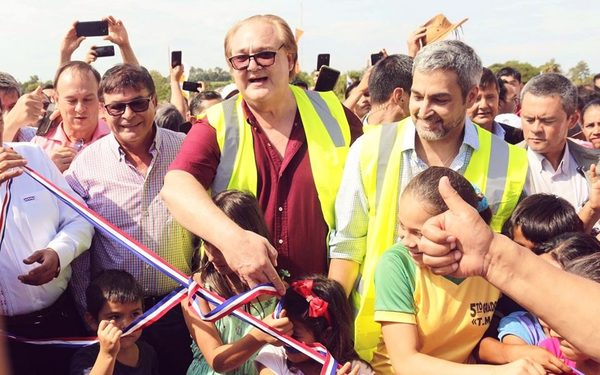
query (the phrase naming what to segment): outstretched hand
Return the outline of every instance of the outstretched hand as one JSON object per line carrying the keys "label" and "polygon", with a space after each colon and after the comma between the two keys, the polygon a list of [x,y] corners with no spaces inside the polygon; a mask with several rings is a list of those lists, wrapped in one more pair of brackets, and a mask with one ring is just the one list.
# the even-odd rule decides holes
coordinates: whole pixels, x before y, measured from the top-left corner
{"label": "outstretched hand", "polygon": [[86,37],[77,35],[76,26],[79,21],[74,21],[64,37],[61,44],[61,56],[66,56],[70,57],[65,61],[60,61],[63,63],[70,61],[70,58],[73,52],[79,47],[82,41],[86,39]]}
{"label": "outstretched hand", "polygon": [[439,184],[439,191],[449,210],[426,221],[422,229],[422,237],[418,248],[423,252],[423,263],[432,269],[434,273],[458,277],[477,276],[482,276],[486,274],[488,265],[486,261],[486,257],[494,238],[493,233],[480,216],[475,208],[466,203],[452,187],[447,177],[441,177]]}
{"label": "outstretched hand", "polygon": [[26,274],[18,276],[18,278],[22,283],[30,285],[42,285],[48,283],[56,277],[60,269],[60,260],[56,251],[49,248],[34,251],[28,258],[23,260],[24,264],[30,265],[34,263],[39,263],[40,265],[32,269]]}
{"label": "outstretched hand", "polygon": [[267,239],[251,231],[244,231],[244,235],[239,238],[233,244],[232,251],[224,252],[227,262],[231,269],[235,271],[243,281],[247,283],[251,288],[259,284],[271,282],[280,294],[285,294],[285,287],[275,268],[277,264],[277,252]]}
{"label": "outstretched hand", "polygon": [[129,40],[127,31],[121,20],[116,20],[113,16],[109,16],[104,18],[108,23],[108,34],[103,38],[121,47],[129,44]]}

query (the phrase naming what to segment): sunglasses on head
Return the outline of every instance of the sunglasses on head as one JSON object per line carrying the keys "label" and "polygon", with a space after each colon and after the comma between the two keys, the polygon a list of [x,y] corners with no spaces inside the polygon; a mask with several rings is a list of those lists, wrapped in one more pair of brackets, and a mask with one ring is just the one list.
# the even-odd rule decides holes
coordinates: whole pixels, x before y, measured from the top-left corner
{"label": "sunglasses on head", "polygon": [[245,54],[233,56],[228,59],[232,67],[237,70],[246,70],[249,66],[251,58],[253,59],[258,66],[263,67],[268,67],[274,64],[276,55],[279,50],[285,45],[283,44],[275,51],[263,51],[253,54]]}
{"label": "sunglasses on head", "polygon": [[149,104],[153,97],[148,97],[146,98],[140,98],[127,102],[119,102],[107,104],[104,106],[107,112],[112,116],[118,116],[122,115],[128,106],[132,111],[137,113],[146,111],[149,107]]}

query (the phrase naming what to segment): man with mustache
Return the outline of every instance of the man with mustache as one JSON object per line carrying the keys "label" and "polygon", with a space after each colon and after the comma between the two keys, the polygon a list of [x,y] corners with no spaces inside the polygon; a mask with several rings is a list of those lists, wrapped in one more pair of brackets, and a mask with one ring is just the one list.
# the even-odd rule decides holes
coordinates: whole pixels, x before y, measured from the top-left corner
{"label": "man with mustache", "polygon": [[491,225],[497,232],[510,215],[520,196],[527,175],[527,159],[525,151],[509,144],[473,124],[467,116],[467,111],[475,102],[482,70],[481,61],[472,48],[457,40],[435,42],[423,48],[414,59],[413,78],[409,106],[410,117],[388,126],[375,127],[354,143],[349,152],[336,202],[336,227],[330,242],[330,266],[329,277],[339,281],[353,300],[357,315],[355,323],[355,343],[360,356],[371,363],[377,373],[394,373],[382,343],[380,325],[374,321],[374,270],[379,258],[397,239],[397,226],[398,196],[412,177],[431,166],[449,167],[464,175],[485,194],[494,214]]}
{"label": "man with mustache", "polygon": [[478,92],[475,103],[466,111],[471,120],[478,125],[503,139],[510,144],[516,144],[523,141],[523,135],[521,130],[499,122],[494,120],[499,113],[499,84],[497,79],[494,75],[492,71],[487,68],[483,68],[482,72],[482,76],[478,86]]}

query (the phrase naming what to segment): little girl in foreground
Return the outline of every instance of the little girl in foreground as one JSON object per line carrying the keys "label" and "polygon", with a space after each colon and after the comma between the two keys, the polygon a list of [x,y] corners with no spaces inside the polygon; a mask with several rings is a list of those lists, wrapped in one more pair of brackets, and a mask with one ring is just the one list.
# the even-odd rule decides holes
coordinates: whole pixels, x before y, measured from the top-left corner
{"label": "little girl in foreground", "polygon": [[[252,360],[258,350],[265,344],[278,342],[274,338],[245,323],[233,316],[227,316],[213,323],[202,321],[188,304],[187,298],[182,303],[185,320],[194,342],[192,344],[193,360],[188,370],[188,375],[199,375],[224,373],[233,374],[255,374],[256,370]],[[248,286],[229,268],[221,252],[210,243],[204,242],[205,252],[201,262],[201,269],[195,278],[203,287],[216,293],[225,299],[249,290]],[[226,215],[242,228],[256,233],[268,239],[268,231],[255,198],[248,194],[237,191],[224,191],[215,196],[214,202]],[[258,299],[246,306],[246,310],[257,318],[287,334],[292,334],[292,325],[284,313],[280,319],[270,317],[276,305],[276,298]],[[206,315],[213,307],[202,299],[199,305]]]}
{"label": "little girl in foreground", "polygon": [[[293,325],[293,338],[308,345],[318,342],[327,348],[333,357],[341,364],[346,364],[338,371],[338,375],[345,374],[375,374],[368,365],[360,360],[354,348],[352,337],[352,328],[353,320],[350,306],[342,286],[335,281],[319,275],[315,275],[292,283],[282,300],[282,306]],[[320,374],[322,365],[295,350],[277,346],[268,345],[263,348],[256,358],[256,365],[261,375],[304,375]]]}
{"label": "little girl in foreground", "polygon": [[464,177],[450,169],[438,167],[431,167],[413,178],[402,193],[399,203],[399,216],[401,243],[396,244],[381,257],[375,275],[376,294],[375,311],[375,320],[381,323],[384,342],[396,374],[461,374],[513,374],[518,373],[545,374],[543,368],[529,360],[521,360],[502,366],[474,365],[471,354],[490,324],[500,292],[480,276],[461,279],[436,275],[426,267],[419,267],[415,262],[420,262],[422,255],[419,248],[422,227],[428,219],[448,209],[438,190],[439,182],[442,177],[447,178],[462,199],[478,210],[482,218],[489,223],[491,212],[485,200]]}

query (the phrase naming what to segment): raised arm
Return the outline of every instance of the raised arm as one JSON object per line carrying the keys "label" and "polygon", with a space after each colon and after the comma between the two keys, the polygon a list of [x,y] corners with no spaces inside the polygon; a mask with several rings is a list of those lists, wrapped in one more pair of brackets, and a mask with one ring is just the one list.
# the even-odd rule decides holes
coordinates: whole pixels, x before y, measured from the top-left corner
{"label": "raised arm", "polygon": [[71,25],[63,39],[60,48],[60,52],[59,67],[71,61],[72,54],[80,45],[82,41],[86,39],[84,36],[79,37],[77,36],[76,27],[78,21],[74,21]]}
{"label": "raised arm", "polygon": [[119,46],[123,61],[123,63],[128,64],[139,66],[139,63],[135,55],[130,43],[127,31],[122,21],[116,19],[112,16],[109,16],[104,19],[108,21],[108,35],[103,38]]}
{"label": "raised arm", "polygon": [[175,106],[182,116],[186,119],[188,118],[188,110],[187,101],[183,94],[180,84],[180,80],[184,73],[184,68],[183,64],[170,68],[170,80],[171,94],[170,103]]}
{"label": "raised arm", "polygon": [[451,274],[458,277],[473,276],[482,276],[528,310],[543,320],[564,338],[596,361],[600,361],[600,321],[596,318],[600,313],[600,284],[566,272],[559,269],[539,258],[526,248],[520,246],[504,236],[492,233],[476,211],[459,197],[445,177],[440,180],[440,192],[450,210],[427,221],[422,229],[423,237],[419,247],[424,253],[423,261],[435,272],[441,274]]}

